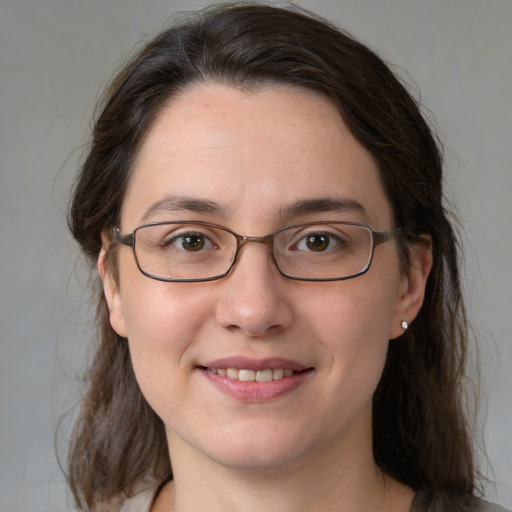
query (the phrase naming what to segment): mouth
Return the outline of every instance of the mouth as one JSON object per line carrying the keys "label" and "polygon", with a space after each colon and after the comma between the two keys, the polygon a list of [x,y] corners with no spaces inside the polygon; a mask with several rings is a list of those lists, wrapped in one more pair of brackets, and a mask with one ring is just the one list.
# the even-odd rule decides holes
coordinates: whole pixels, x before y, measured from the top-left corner
{"label": "mouth", "polygon": [[230,367],[226,368],[218,367],[203,367],[201,368],[213,374],[233,380],[236,380],[244,382],[258,382],[263,383],[290,377],[294,376],[296,374],[305,372],[311,369],[306,369],[297,371],[290,368],[270,368],[258,370]]}
{"label": "mouth", "polygon": [[300,387],[313,376],[315,368],[287,359],[276,358],[257,360],[236,357],[220,359],[206,363],[197,367],[208,380],[223,393],[240,402],[247,403],[259,403],[271,401],[287,394]]}

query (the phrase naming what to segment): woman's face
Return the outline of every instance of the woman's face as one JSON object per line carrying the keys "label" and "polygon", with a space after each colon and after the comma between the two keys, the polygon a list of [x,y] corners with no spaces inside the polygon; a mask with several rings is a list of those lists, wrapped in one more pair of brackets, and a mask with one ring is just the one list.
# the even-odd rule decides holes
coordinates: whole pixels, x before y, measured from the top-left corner
{"label": "woman's face", "polygon": [[[401,334],[400,320],[412,320],[422,299],[414,300],[414,290],[421,295],[424,279],[401,275],[395,240],[376,246],[373,262],[367,274],[346,281],[310,282],[288,280],[277,271],[266,244],[250,243],[244,246],[233,272],[218,281],[194,283],[172,283],[156,281],[140,274],[129,247],[118,246],[119,281],[104,280],[113,329],[128,339],[134,370],[144,396],[165,424],[172,457],[182,454],[238,468],[270,468],[285,467],[336,452],[348,457],[371,449],[371,401],[384,365],[389,340]],[[190,220],[217,223],[243,235],[262,236],[288,224],[311,221],[340,220],[366,224],[378,231],[394,227],[391,207],[383,189],[374,159],[350,134],[336,110],[320,96],[288,87],[268,87],[249,93],[221,85],[200,85],[172,100],[160,113],[141,150],[123,204],[120,231],[126,235],[143,223],[171,220]],[[244,369],[278,377],[283,369],[295,370],[293,374],[264,383],[239,381]],[[331,199],[331,206],[318,208],[318,199]],[[234,368],[235,379],[222,375],[225,368]],[[98,267],[104,276],[103,254]],[[219,375],[211,372],[208,368],[222,369]]]}

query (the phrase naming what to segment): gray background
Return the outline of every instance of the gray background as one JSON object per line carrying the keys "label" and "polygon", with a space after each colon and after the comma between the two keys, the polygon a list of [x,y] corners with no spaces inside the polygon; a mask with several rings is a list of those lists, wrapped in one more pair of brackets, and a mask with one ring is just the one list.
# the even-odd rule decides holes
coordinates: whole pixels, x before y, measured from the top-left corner
{"label": "gray background", "polygon": [[[91,312],[86,303],[87,278],[66,229],[65,215],[68,193],[87,135],[89,122],[98,92],[131,49],[164,26],[171,13],[204,5],[201,1],[139,0],[0,0],[0,466],[0,511],[68,511],[65,485],[54,454],[54,434],[59,417],[73,406],[78,395],[80,370],[87,352]],[[446,145],[448,191],[464,222],[468,301],[482,359],[484,395],[482,419],[486,418],[485,439],[492,470],[484,463],[484,472],[497,483],[487,485],[488,497],[512,507],[512,329],[510,323],[512,299],[512,204],[512,0],[304,0],[296,2],[337,21],[392,62],[407,70],[421,91],[422,101],[435,117],[441,138]],[[70,421],[65,421],[56,443],[63,446]]]}

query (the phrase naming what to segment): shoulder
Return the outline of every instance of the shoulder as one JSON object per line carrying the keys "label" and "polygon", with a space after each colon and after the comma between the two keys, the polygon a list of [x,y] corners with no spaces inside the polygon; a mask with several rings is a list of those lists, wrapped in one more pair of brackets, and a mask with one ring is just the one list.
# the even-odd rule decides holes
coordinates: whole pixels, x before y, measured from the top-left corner
{"label": "shoulder", "polygon": [[420,490],[417,493],[410,512],[511,512],[511,511],[499,505],[491,503],[479,498],[472,496],[462,496],[451,493],[439,491]]}
{"label": "shoulder", "polygon": [[138,493],[134,496],[125,500],[121,507],[119,512],[150,512],[151,508],[156,496],[160,486],[154,485]]}
{"label": "shoulder", "polygon": [[510,509],[505,508],[497,504],[494,504],[483,500],[477,499],[475,499],[476,505],[474,509],[475,512],[511,512]]}

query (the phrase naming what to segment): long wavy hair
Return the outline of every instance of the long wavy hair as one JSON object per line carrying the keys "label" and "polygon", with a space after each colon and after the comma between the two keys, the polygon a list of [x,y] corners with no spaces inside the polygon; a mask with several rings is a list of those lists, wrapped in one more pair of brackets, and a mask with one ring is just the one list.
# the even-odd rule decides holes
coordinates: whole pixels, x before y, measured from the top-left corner
{"label": "long wavy hair", "polygon": [[[286,9],[246,3],[207,8],[163,32],[146,45],[116,76],[107,91],[94,124],[90,148],[75,185],[69,211],[69,227],[94,269],[102,244],[101,234],[118,225],[124,194],[139,151],[158,113],[174,96],[198,83],[219,83],[250,90],[278,83],[321,94],[335,107],[354,136],[374,157],[401,233],[398,241],[403,269],[409,265],[409,247],[431,238],[434,264],[427,283],[423,307],[407,332],[390,344],[384,372],[374,396],[373,415],[374,458],[382,470],[414,489],[427,488],[463,495],[474,492],[475,474],[472,436],[464,392],[468,332],[459,276],[459,246],[443,201],[442,151],[435,135],[421,113],[419,105],[399,79],[375,53],[332,24],[300,9]],[[71,442],[68,460],[68,480],[78,509],[86,510],[103,506],[119,496],[131,496],[145,480],[164,482],[172,478],[163,423],[147,404],[136,382],[126,341],[117,335],[110,326],[103,294],[97,276],[93,294],[98,303],[95,355],[87,371],[85,392]]]}

